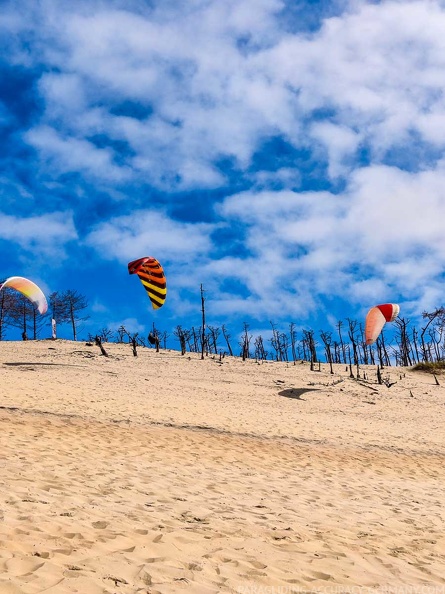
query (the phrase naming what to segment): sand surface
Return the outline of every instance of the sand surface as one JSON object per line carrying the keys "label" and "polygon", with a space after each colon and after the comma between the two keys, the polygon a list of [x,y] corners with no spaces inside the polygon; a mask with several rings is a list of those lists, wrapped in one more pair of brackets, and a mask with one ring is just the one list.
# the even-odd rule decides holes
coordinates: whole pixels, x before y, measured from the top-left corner
{"label": "sand surface", "polygon": [[367,378],[351,379],[344,365],[311,372],[308,364],[261,363],[233,358],[199,360],[199,355],[139,348],[136,359],[129,345],[105,344],[110,357],[102,357],[98,348],[68,341],[0,342],[0,594],[54,594],[207,593],[232,592],[253,594],[402,592],[445,593],[445,376],[437,386],[432,375],[391,367],[382,372],[386,385],[377,385],[375,369],[362,369]]}

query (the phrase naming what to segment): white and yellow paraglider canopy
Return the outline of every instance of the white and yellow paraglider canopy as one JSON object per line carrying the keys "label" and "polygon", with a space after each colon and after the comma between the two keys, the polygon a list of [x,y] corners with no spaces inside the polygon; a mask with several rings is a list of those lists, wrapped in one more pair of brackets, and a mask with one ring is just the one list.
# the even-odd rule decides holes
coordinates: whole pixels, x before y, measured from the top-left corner
{"label": "white and yellow paraglider canopy", "polygon": [[28,298],[37,308],[40,314],[46,313],[48,306],[46,298],[40,288],[32,281],[23,277],[14,276],[8,278],[0,287],[0,291],[5,288],[8,287],[16,290]]}

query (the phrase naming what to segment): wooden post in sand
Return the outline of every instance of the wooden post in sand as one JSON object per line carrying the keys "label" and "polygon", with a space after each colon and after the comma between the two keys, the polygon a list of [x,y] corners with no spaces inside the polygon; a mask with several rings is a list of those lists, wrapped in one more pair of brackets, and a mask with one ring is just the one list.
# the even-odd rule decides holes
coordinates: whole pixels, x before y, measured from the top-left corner
{"label": "wooden post in sand", "polygon": [[108,354],[104,348],[101,340],[97,335],[95,338],[95,344],[100,348],[102,356],[108,357]]}
{"label": "wooden post in sand", "polygon": [[380,367],[378,364],[377,369],[377,379],[379,384],[381,385],[383,383],[382,380],[380,369]]}
{"label": "wooden post in sand", "polygon": [[297,355],[296,342],[297,334],[295,328],[295,324],[292,322],[290,325],[290,333],[291,347],[292,357],[294,365],[296,365]]}
{"label": "wooden post in sand", "polygon": [[347,345],[347,349],[348,359],[349,361],[347,369],[349,368],[350,378],[356,379],[355,378],[352,369],[352,363],[351,358],[350,347],[351,346]]}

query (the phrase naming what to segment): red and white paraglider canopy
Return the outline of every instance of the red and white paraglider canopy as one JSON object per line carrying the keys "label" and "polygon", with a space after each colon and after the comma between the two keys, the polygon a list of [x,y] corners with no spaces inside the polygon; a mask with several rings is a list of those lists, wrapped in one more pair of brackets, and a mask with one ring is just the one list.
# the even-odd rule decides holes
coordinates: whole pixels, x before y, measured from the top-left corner
{"label": "red and white paraglider canopy", "polygon": [[388,304],[384,304],[378,305],[370,309],[366,317],[365,330],[365,337],[366,345],[371,345],[376,341],[382,330],[386,322],[392,322],[398,315],[400,311],[399,305],[386,303]]}

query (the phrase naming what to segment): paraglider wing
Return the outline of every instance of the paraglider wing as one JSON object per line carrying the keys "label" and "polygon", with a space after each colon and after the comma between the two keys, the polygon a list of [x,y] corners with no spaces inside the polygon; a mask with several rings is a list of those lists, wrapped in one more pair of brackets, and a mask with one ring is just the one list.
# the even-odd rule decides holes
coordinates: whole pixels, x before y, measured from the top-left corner
{"label": "paraglider wing", "polygon": [[40,314],[46,313],[48,306],[46,298],[40,288],[33,282],[23,277],[13,276],[15,277],[10,277],[0,286],[0,290],[6,287],[12,288],[18,291],[29,299],[37,308]]}
{"label": "paraglider wing", "polygon": [[371,345],[376,341],[382,330],[386,322],[392,322],[398,315],[400,311],[400,307],[396,304],[381,304],[370,309],[366,317],[365,330],[365,337],[366,345]]}
{"label": "paraglider wing", "polygon": [[144,257],[131,262],[128,265],[129,274],[137,274],[148,295],[152,304],[153,309],[158,309],[163,306],[165,301],[167,292],[165,275],[161,264],[154,257]]}

